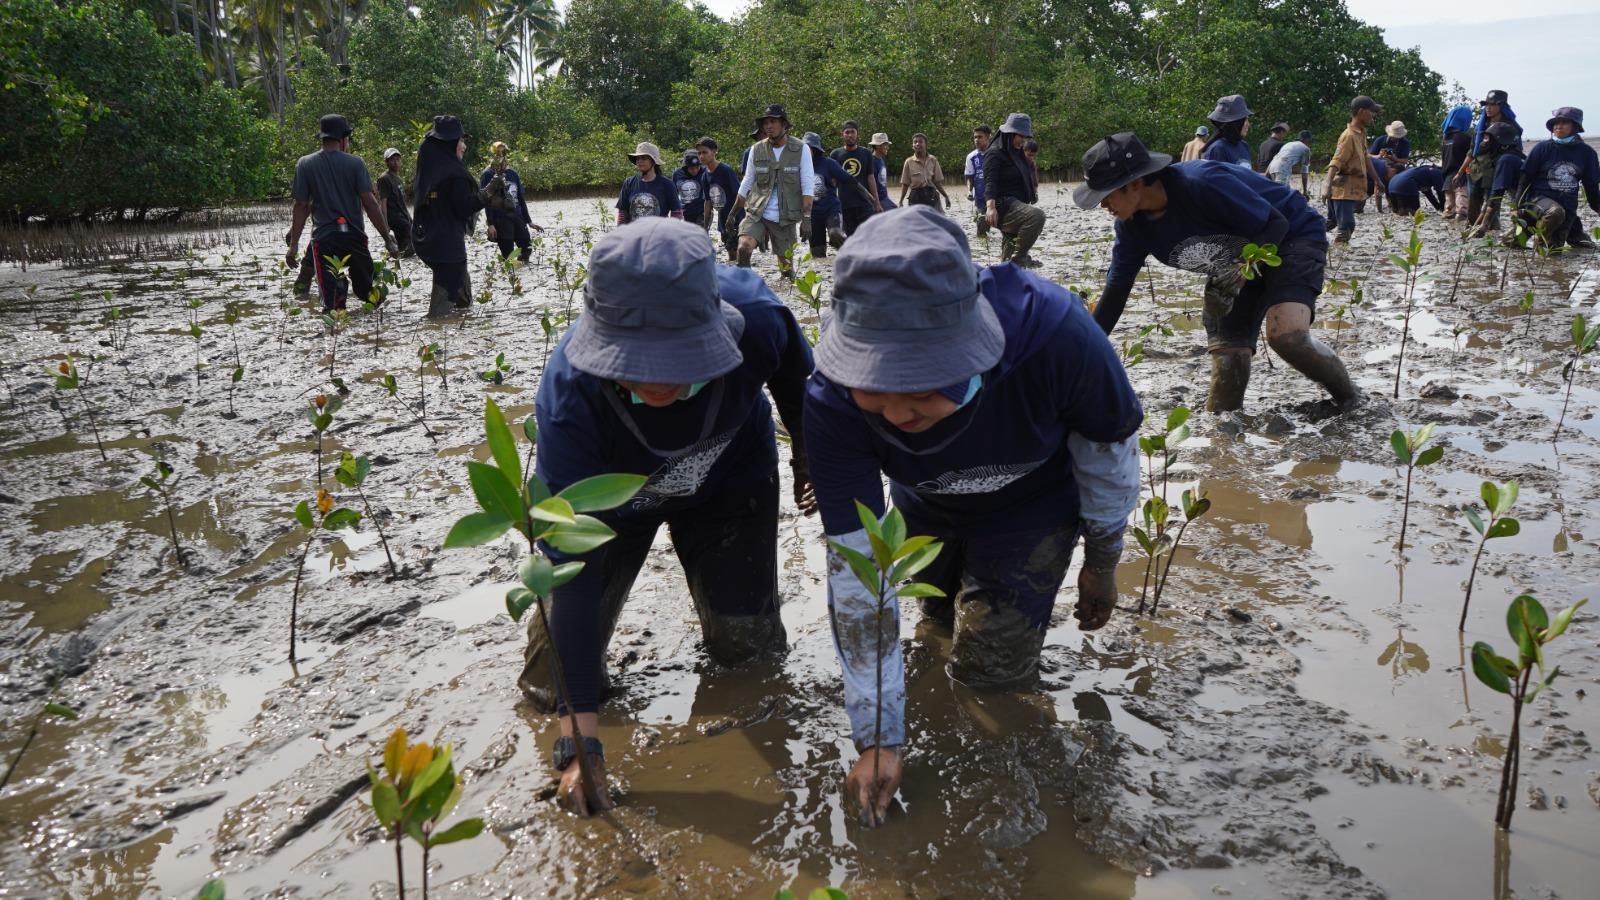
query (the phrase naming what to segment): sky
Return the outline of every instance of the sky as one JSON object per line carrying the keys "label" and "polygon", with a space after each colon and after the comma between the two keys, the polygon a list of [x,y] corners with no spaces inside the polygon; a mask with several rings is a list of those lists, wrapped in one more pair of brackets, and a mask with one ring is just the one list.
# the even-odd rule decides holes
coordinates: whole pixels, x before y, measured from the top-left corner
{"label": "sky", "polygon": [[[1576,106],[1586,110],[1590,133],[1600,133],[1600,32],[1600,0],[1538,0],[1521,8],[1537,10],[1537,16],[1518,16],[1519,4],[1494,0],[1344,0],[1353,16],[1384,29],[1387,42],[1399,48],[1419,47],[1424,60],[1444,77],[1446,86],[1455,81],[1476,101],[1491,89],[1505,90],[1530,140],[1546,136],[1544,121],[1555,106]],[[702,0],[712,11],[727,19],[746,8],[749,0]]]}

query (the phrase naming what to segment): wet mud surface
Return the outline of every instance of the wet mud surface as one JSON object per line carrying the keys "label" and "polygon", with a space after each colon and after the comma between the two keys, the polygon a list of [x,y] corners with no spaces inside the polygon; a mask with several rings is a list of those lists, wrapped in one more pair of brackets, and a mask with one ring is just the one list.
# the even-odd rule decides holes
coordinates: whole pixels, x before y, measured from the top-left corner
{"label": "wet mud surface", "polygon": [[[1589,609],[1549,653],[1564,675],[1525,712],[1526,750],[1515,834],[1498,848],[1491,821],[1511,706],[1463,671],[1464,648],[1480,639],[1505,648],[1504,606],[1522,590],[1561,608],[1594,591],[1600,566],[1600,381],[1580,369],[1560,442],[1553,443],[1571,317],[1600,298],[1597,257],[1482,254],[1460,265],[1449,225],[1431,219],[1399,400],[1391,400],[1403,302],[1400,272],[1386,259],[1406,233],[1399,217],[1363,215],[1353,246],[1332,252],[1329,279],[1360,278],[1365,302],[1335,319],[1350,290],[1336,285],[1319,306],[1317,335],[1336,346],[1370,403],[1333,417],[1312,384],[1260,353],[1242,415],[1195,415],[1169,490],[1204,489],[1214,507],[1186,533],[1157,616],[1133,615],[1146,561],[1131,539],[1118,576],[1124,608],[1098,633],[1077,631],[1070,573],[1043,647],[1041,684],[1021,693],[976,693],[948,679],[949,633],[905,605],[909,750],[902,806],[887,829],[864,831],[842,796],[851,749],[825,607],[821,529],[784,503],[779,570],[790,649],[781,662],[724,670],[704,655],[692,602],[663,533],[624,611],[608,656],[615,688],[600,727],[620,805],[609,820],[577,820],[555,806],[548,748],[556,729],[520,700],[523,632],[503,611],[516,545],[440,551],[448,525],[473,507],[462,463],[487,457],[479,418],[486,393],[518,420],[529,413],[548,342],[539,318],[573,309],[572,272],[611,216],[603,201],[532,203],[547,232],[515,288],[475,245],[473,288],[489,297],[462,322],[425,324],[427,271],[412,259],[383,319],[359,312],[333,349],[313,315],[288,316],[291,277],[277,271],[282,225],[249,225],[183,255],[0,270],[5,403],[0,404],[0,748],[9,761],[47,697],[78,709],[77,722],[47,721],[0,798],[0,897],[189,896],[214,872],[236,897],[393,896],[393,856],[370,815],[363,764],[397,725],[423,740],[452,742],[468,785],[458,815],[483,815],[489,831],[433,855],[439,896],[768,896],[776,886],[838,884],[858,897],[1018,896],[1591,897],[1600,859],[1600,766],[1594,755],[1600,626]],[[1134,295],[1114,343],[1158,322],[1130,373],[1147,408],[1147,433],[1177,403],[1202,409],[1207,371],[1197,278],[1157,269],[1149,290]],[[351,391],[323,443],[326,468],[346,449],[374,460],[366,491],[402,572],[391,578],[372,521],[312,544],[302,591],[298,671],[286,659],[290,598],[302,537],[291,508],[315,492],[317,443],[303,415],[310,396],[329,390],[329,358]],[[1038,250],[1049,278],[1098,290],[1109,249],[1110,217],[1071,209],[1065,190],[1045,198],[1050,219]],[[1460,513],[1484,479],[1520,481],[1520,535],[1491,542],[1480,566],[1464,641],[1454,630],[1475,538]],[[1388,432],[1436,421],[1445,459],[1416,474],[1405,557],[1395,551],[1404,474],[1394,468]],[[78,395],[60,398],[44,371],[68,355],[97,357],[86,388],[110,462],[101,462]],[[177,568],[161,500],[139,483],[161,457],[172,464],[174,517],[189,568]],[[757,264],[807,324],[816,316],[766,259]],[[227,401],[235,348],[223,305],[242,303],[236,335],[245,375]],[[106,291],[132,322],[124,351],[103,319]],[[513,370],[500,386],[477,377],[502,351]],[[417,366],[418,344],[441,344],[445,368]],[[977,240],[974,255],[992,262],[999,243]],[[431,438],[415,417],[423,386]],[[189,334],[192,298],[203,336]]]}

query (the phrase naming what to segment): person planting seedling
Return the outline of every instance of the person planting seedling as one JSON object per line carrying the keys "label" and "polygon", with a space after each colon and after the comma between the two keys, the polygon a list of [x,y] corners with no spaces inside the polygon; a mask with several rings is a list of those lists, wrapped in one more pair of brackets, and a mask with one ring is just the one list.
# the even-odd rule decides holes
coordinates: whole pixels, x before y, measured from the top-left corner
{"label": "person planting seedling", "polygon": [[[626,473],[649,478],[631,501],[599,517],[617,536],[588,557],[581,573],[553,590],[548,633],[540,619],[531,621],[521,686],[540,708],[567,707],[550,692],[551,643],[566,667],[574,718],[563,718],[555,766],[562,772],[560,796],[585,815],[611,806],[601,766],[592,798],[577,790],[580,772],[571,723],[592,736],[606,688],[604,649],[659,528],[666,523],[702,623],[706,651],[721,664],[736,664],[786,647],[777,591],[778,459],[768,390],[792,442],[794,501],[803,514],[814,511],[801,416],[805,380],[811,371],[810,348],[793,316],[754,272],[717,265],[717,251],[703,228],[672,218],[647,217],[599,238],[592,251],[582,313],[556,346],[542,377],[536,403],[539,442],[535,471],[555,493],[602,473]],[[572,557],[558,546],[549,555],[560,567]],[[599,742],[592,740],[583,751],[601,760]]]}
{"label": "person planting seedling", "polygon": [[1133,132],[1122,132],[1100,141],[1083,154],[1086,182],[1075,189],[1073,199],[1081,209],[1100,206],[1116,217],[1115,238],[1104,290],[1093,317],[1107,335],[1115,328],[1146,258],[1152,256],[1170,266],[1207,275],[1203,316],[1211,362],[1211,380],[1206,409],[1214,413],[1241,409],[1257,341],[1265,324],[1268,345],[1296,369],[1325,388],[1340,407],[1348,409],[1361,400],[1339,356],[1309,332],[1316,299],[1323,289],[1327,244],[1321,218],[1294,189],[1228,164],[1202,160],[1173,164],[1170,155],[1149,152]]}
{"label": "person planting seedling", "polygon": [[[1103,627],[1116,607],[1115,569],[1121,553],[1124,525],[1139,495],[1137,432],[1143,413],[1115,351],[1074,294],[1012,264],[976,269],[960,226],[929,207],[911,206],[869,218],[837,255],[831,317],[824,323],[805,403],[805,431],[825,532],[832,545],[872,553],[871,535],[855,509],[858,501],[876,518],[884,514],[883,476],[908,534],[929,535],[945,547],[921,578],[949,597],[921,597],[925,617],[955,630],[947,671],[954,680],[979,688],[1016,689],[1036,680],[1046,627],[1080,535],[1086,544],[1075,614],[1083,631]],[[905,694],[897,599],[887,599],[883,655],[877,653],[878,596],[862,587],[839,549],[828,556],[829,609],[844,676],[844,698],[859,756],[845,788],[870,823],[882,822],[901,782]],[[877,670],[882,665],[882,723],[877,725]]]}

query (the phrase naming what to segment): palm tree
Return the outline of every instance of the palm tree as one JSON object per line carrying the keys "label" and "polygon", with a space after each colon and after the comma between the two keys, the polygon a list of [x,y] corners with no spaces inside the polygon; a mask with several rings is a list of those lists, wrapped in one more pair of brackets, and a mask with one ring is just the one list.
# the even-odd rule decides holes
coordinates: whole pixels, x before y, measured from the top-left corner
{"label": "palm tree", "polygon": [[[492,37],[497,51],[512,59],[518,73],[519,86],[532,89],[535,73],[553,70],[561,62],[556,46],[556,39],[562,26],[561,14],[555,7],[553,0],[499,0],[499,6],[493,17],[494,31]],[[501,49],[513,43],[518,47],[515,53]]]}

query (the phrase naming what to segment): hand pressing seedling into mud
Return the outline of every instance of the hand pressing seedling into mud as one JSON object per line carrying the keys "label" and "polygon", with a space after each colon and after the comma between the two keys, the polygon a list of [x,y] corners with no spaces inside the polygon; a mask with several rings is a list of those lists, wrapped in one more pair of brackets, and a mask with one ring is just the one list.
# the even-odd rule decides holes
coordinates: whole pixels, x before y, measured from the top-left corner
{"label": "hand pressing seedling into mud", "polygon": [[476,837],[485,829],[481,818],[463,819],[447,828],[439,828],[460,801],[464,786],[453,769],[451,744],[435,748],[426,743],[409,744],[405,730],[401,727],[393,732],[384,747],[381,773],[367,760],[366,767],[371,787],[371,806],[373,813],[394,844],[398,897],[405,898],[403,838],[410,837],[420,845],[422,856],[422,877],[421,894],[424,900],[429,896],[429,858],[432,848]]}
{"label": "hand pressing seedling into mud", "polygon": [[847,778],[847,795],[858,804],[863,824],[873,828],[884,823],[902,779],[901,748],[882,745],[882,691],[885,631],[884,620],[892,598],[944,598],[945,593],[933,585],[908,580],[934,562],[944,545],[927,536],[907,537],[905,520],[899,510],[891,507],[880,520],[859,500],[855,505],[873,553],[870,557],[839,542],[829,541],[830,549],[844,559],[859,582],[876,601],[876,701],[873,744],[862,752]]}
{"label": "hand pressing seedling into mud", "polygon": [[362,515],[354,510],[336,506],[336,499],[324,489],[318,488],[314,509],[311,502],[302,499],[294,509],[294,518],[299,525],[308,532],[297,562],[295,581],[292,595],[289,637],[289,660],[292,666],[297,662],[297,617],[298,601],[306,557],[317,534],[323,531],[333,531],[355,527]]}
{"label": "hand pressing seedling into mud", "polygon": [[1430,422],[1417,431],[1408,434],[1398,428],[1390,435],[1390,443],[1398,463],[1406,468],[1406,477],[1402,507],[1402,520],[1398,542],[1398,551],[1403,555],[1406,548],[1405,538],[1408,524],[1409,500],[1413,475],[1416,468],[1432,465],[1442,458],[1444,451],[1442,446],[1425,447],[1431,439],[1436,425]]}
{"label": "hand pressing seedling into mud", "polygon": [[1517,535],[1520,531],[1520,522],[1507,514],[1517,498],[1519,490],[1518,481],[1512,480],[1503,485],[1498,485],[1491,481],[1483,481],[1480,491],[1488,516],[1487,523],[1471,505],[1464,509],[1464,514],[1472,528],[1481,536],[1469,573],[1458,631],[1464,631],[1476,571],[1486,544],[1491,539]]}
{"label": "hand pressing seedling into mud", "polygon": [[[1497,692],[1511,696],[1513,705],[1511,727],[1503,761],[1495,817],[1496,827],[1509,832],[1517,800],[1521,745],[1520,718],[1525,706],[1552,683],[1561,672],[1557,666],[1546,673],[1543,647],[1565,632],[1576,613],[1588,600],[1582,600],[1558,613],[1552,622],[1542,604],[1531,595],[1521,595],[1514,600],[1507,611],[1507,629],[1517,647],[1516,661],[1497,655],[1488,642],[1474,642],[1471,653],[1473,671],[1478,680]],[[1541,678],[1536,682],[1532,679],[1536,668]]]}
{"label": "hand pressing seedling into mud", "polygon": [[[489,543],[514,530],[527,541],[529,552],[518,567],[520,585],[509,590],[504,601],[513,621],[519,621],[530,608],[536,608],[545,634],[551,634],[546,603],[555,590],[581,573],[585,562],[573,560],[555,564],[546,553],[545,546],[570,556],[584,554],[614,539],[615,531],[588,513],[613,509],[629,501],[646,482],[645,475],[605,474],[583,479],[554,494],[541,477],[525,468],[501,408],[491,399],[485,399],[484,428],[493,463],[467,462],[469,482],[481,511],[464,516],[453,525],[443,542],[446,549],[473,547]],[[562,776],[560,797],[585,816],[612,806],[601,760],[586,751],[583,727],[572,705],[559,652],[553,641],[549,647],[560,707],[569,711],[563,727],[578,750]],[[524,423],[524,433],[534,443],[538,431],[531,418]]]}

